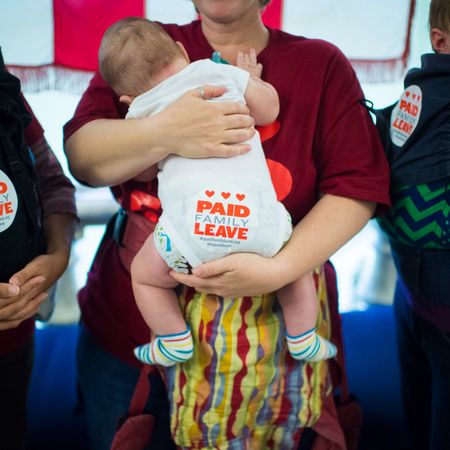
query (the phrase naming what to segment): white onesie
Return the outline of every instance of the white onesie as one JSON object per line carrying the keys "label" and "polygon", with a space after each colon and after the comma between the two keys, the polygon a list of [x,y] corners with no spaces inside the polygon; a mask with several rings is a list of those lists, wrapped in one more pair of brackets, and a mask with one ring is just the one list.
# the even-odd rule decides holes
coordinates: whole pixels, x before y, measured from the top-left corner
{"label": "white onesie", "polygon": [[[248,153],[236,157],[222,158],[188,159],[173,154],[159,163],[158,193],[163,211],[159,222],[172,243],[193,267],[205,262],[222,257],[231,253],[244,252],[256,253],[268,257],[275,255],[289,238],[292,231],[289,215],[284,207],[277,199],[258,133],[248,142],[252,147]],[[230,65],[215,63],[209,60],[201,60],[190,64],[186,68],[165,80],[149,91],[135,98],[131,105],[126,118],[141,118],[158,113],[188,91],[204,85],[226,86],[227,91],[222,97],[208,101],[237,101],[245,103],[244,96],[250,75],[245,71]]]}

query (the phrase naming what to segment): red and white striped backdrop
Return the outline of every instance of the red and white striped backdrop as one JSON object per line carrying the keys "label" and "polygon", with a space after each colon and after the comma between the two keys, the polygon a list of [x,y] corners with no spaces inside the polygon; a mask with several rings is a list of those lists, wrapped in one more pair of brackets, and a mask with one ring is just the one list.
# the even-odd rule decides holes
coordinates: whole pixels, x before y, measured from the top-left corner
{"label": "red and white striped backdrop", "polygon": [[[26,89],[37,90],[49,87],[55,88],[82,89],[87,78],[97,65],[97,48],[104,30],[113,22],[123,17],[132,15],[143,16],[164,22],[187,23],[197,16],[190,0],[2,0],[0,8],[0,42],[5,60],[11,70],[19,75]],[[409,50],[410,34],[415,0],[273,0],[262,15],[266,24],[299,35],[322,38],[334,43],[348,56],[363,81],[387,81],[403,75]]]}

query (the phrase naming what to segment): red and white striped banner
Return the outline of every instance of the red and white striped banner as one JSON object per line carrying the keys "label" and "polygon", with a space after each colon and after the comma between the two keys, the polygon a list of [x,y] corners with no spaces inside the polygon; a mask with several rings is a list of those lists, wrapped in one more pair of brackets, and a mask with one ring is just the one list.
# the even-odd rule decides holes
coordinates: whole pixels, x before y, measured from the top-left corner
{"label": "red and white striped banner", "polygon": [[[86,80],[97,65],[97,49],[103,33],[108,26],[117,20],[126,16],[144,16],[158,21],[183,24],[189,22],[197,16],[190,0],[14,0],[3,1],[0,10],[0,42],[6,63],[22,80],[25,89],[32,90],[55,88],[74,90],[82,89]],[[350,58],[362,81],[386,81],[401,77],[406,66],[409,49],[411,25],[414,10],[415,0],[312,0],[273,0],[263,14],[264,22],[269,26],[282,29],[293,34],[325,39],[337,45]]]}

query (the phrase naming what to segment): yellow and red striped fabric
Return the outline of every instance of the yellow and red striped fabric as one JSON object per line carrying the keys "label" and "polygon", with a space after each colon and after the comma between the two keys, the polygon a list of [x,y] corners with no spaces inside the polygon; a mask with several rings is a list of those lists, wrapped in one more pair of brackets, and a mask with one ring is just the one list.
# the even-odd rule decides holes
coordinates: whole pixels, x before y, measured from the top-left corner
{"label": "yellow and red striped fabric", "polygon": [[[321,415],[323,399],[331,390],[327,361],[311,364],[306,364],[295,360],[288,354],[284,336],[285,332],[281,311],[274,295],[237,299],[224,299],[198,293],[193,296],[181,297],[180,301],[194,338],[194,355],[188,362],[165,369],[165,376],[172,407],[171,416],[171,427],[176,443],[183,448],[196,449],[208,448],[233,450],[256,449],[294,449],[299,441],[301,427],[313,426]],[[321,306],[318,321],[318,331],[322,336],[329,337],[331,332],[324,273],[322,269],[314,271]]]}

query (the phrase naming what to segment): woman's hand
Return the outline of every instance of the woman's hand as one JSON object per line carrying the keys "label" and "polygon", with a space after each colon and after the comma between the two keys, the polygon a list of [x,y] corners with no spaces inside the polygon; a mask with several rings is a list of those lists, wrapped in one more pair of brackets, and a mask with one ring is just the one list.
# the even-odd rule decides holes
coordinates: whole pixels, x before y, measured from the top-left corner
{"label": "woman's hand", "polygon": [[248,115],[250,110],[244,104],[236,102],[205,102],[204,100],[219,97],[226,92],[226,88],[214,86],[204,86],[187,93],[161,113],[159,118],[162,127],[167,129],[166,141],[165,143],[168,153],[174,153],[187,158],[223,157],[237,156],[248,151],[251,146],[242,143],[254,135],[254,119]]}
{"label": "woman's hand", "polygon": [[281,276],[281,268],[274,258],[267,258],[251,253],[241,253],[227,256],[221,259],[209,262],[196,267],[193,271],[193,275],[189,275],[175,272],[170,273],[178,282],[194,288],[200,292],[215,294],[224,297],[237,297],[258,295],[275,291],[281,287],[284,282]]}
{"label": "woman's hand", "polygon": [[142,172],[143,168],[151,167],[171,154],[176,154],[189,158],[222,157],[236,156],[249,151],[250,146],[243,143],[254,135],[254,119],[248,115],[249,111],[244,104],[237,102],[209,102],[202,98],[212,98],[219,97],[225,93],[225,87],[203,86],[204,97],[198,88],[187,93],[161,112],[150,117],[132,120],[96,119],[83,125],[65,142],[65,149],[72,173],[79,179],[93,186],[114,186],[130,180]]}
{"label": "woman's hand", "polygon": [[75,225],[76,217],[69,213],[54,213],[44,218],[44,228],[47,244],[47,253],[37,256],[22,269],[11,277],[8,283],[0,283],[0,330],[8,329],[17,327],[20,323],[36,314],[41,304],[48,296],[47,291],[63,273],[69,262],[71,243]]}
{"label": "woman's hand", "polygon": [[31,317],[38,312],[39,306],[45,299],[47,295],[39,295],[40,287],[44,280],[40,277],[29,280],[22,287],[21,291],[16,284],[0,283],[0,331],[17,327],[23,321]]}
{"label": "woman's hand", "polygon": [[192,275],[188,275],[171,272],[171,276],[181,283],[194,288],[200,292],[211,293],[226,297],[249,296],[272,292],[294,281],[322,264],[360,230],[372,216],[375,208],[375,203],[355,199],[325,194],[295,228],[289,241],[278,254],[271,258],[265,258],[251,253],[234,254],[215,261],[203,264],[195,268]]}
{"label": "woman's hand", "polygon": [[38,311],[41,304],[48,296],[47,291],[56,281],[61,275],[67,266],[69,253],[61,251],[50,254],[40,255],[35,258],[20,271],[12,276],[9,283],[0,283],[0,330],[8,329],[17,327],[23,321],[35,315]]}

